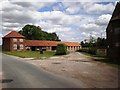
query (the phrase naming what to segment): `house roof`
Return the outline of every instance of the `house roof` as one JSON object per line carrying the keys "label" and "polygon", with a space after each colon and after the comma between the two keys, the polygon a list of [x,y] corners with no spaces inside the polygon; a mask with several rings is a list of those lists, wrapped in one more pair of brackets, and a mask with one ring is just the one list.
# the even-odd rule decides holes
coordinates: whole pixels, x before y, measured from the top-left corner
{"label": "house roof", "polygon": [[3,37],[4,38],[9,38],[14,37],[19,38],[17,37],[22,38],[26,38],[24,36],[15,31],[11,31],[11,32]]}
{"label": "house roof", "polygon": [[80,44],[75,42],[61,42],[55,41],[51,41],[37,40],[26,40],[25,43],[26,46],[57,46],[59,44],[64,44],[68,46],[80,46]]}
{"label": "house roof", "polygon": [[120,19],[120,15],[114,17],[110,20],[116,20]]}
{"label": "house roof", "polygon": [[111,20],[116,20],[120,19],[120,2],[118,2],[112,15]]}
{"label": "house roof", "polygon": [[112,25],[111,26],[112,22],[112,21],[116,20],[120,20],[120,2],[117,2],[116,6],[114,10],[111,18],[106,29],[106,31],[109,31],[110,30]]}

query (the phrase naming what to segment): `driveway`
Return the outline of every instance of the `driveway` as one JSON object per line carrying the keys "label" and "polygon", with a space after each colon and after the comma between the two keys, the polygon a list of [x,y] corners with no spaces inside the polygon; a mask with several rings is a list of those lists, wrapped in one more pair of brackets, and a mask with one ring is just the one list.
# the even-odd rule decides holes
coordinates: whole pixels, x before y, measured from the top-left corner
{"label": "driveway", "polygon": [[3,80],[3,88],[75,88],[80,87],[78,88],[86,87],[83,83],[79,84],[76,82],[77,81],[68,77],[62,77],[64,76],[54,74],[46,71],[41,68],[37,67],[36,66],[29,63],[25,61],[25,59],[18,58],[16,57],[3,54],[2,57],[3,57],[2,60],[3,60],[2,65],[4,67],[2,67],[4,75]]}
{"label": "driveway", "polygon": [[26,61],[35,65],[46,70],[59,75],[69,77],[75,79],[73,80],[78,80],[79,86],[81,83],[81,82],[85,84],[85,89],[86,87],[93,88],[117,88],[118,86],[118,71],[120,71],[116,68],[110,66],[104,63],[99,62],[91,60],[88,56],[82,54],[77,52],[76,52],[63,56],[58,56],[52,57],[48,59],[33,59],[31,58],[25,59]]}

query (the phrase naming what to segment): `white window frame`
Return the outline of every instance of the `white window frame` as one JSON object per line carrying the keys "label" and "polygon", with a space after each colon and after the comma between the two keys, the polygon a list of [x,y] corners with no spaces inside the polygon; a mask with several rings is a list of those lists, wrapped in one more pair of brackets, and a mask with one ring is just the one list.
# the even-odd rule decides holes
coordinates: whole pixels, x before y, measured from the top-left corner
{"label": "white window frame", "polygon": [[23,39],[19,39],[19,42],[23,42],[24,40]]}
{"label": "white window frame", "polygon": [[17,38],[13,38],[13,42],[17,42]]}
{"label": "white window frame", "polygon": [[22,44],[20,44],[20,49],[24,49],[24,45]]}
{"label": "white window frame", "polygon": [[13,44],[13,49],[16,50],[17,50],[17,44]]}

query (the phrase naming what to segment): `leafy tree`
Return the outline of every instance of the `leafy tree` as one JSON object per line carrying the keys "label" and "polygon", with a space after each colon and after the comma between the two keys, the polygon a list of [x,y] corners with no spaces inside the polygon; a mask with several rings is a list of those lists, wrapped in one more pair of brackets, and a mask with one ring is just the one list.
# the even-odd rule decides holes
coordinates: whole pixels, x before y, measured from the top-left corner
{"label": "leafy tree", "polygon": [[97,39],[96,46],[99,48],[105,48],[107,44],[107,43],[105,38],[102,38],[98,37]]}
{"label": "leafy tree", "polygon": [[27,25],[23,27],[21,31],[18,32],[20,33],[26,37],[26,39],[31,40],[35,40],[33,39],[39,40],[41,38],[39,37],[40,35],[41,28],[39,27],[37,27],[33,25]]}
{"label": "leafy tree", "polygon": [[56,55],[63,55],[67,54],[67,46],[64,44],[58,44],[57,46]]}
{"label": "leafy tree", "polygon": [[26,39],[31,40],[46,40],[57,41],[61,41],[55,32],[53,33],[48,33],[44,31],[42,31],[41,27],[33,25],[28,25],[30,24],[26,25],[22,28],[23,29],[18,32],[20,33],[26,37]]}
{"label": "leafy tree", "polygon": [[81,42],[82,47],[91,47],[104,48],[107,46],[107,43],[105,38],[102,38],[98,37],[97,39],[91,38],[89,42],[83,42],[86,40],[82,41]]}
{"label": "leafy tree", "polygon": [[82,45],[83,48],[85,45],[85,44],[82,40],[80,44]]}

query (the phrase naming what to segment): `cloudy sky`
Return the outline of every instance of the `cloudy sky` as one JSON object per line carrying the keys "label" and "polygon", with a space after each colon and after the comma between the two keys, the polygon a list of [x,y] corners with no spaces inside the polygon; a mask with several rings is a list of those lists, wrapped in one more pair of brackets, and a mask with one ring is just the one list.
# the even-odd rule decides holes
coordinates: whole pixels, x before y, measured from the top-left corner
{"label": "cloudy sky", "polygon": [[[48,0],[45,2],[41,2],[36,0],[32,1],[32,0],[27,1],[23,0],[23,2],[16,0],[15,1],[11,0],[5,0],[0,3],[1,8],[0,13],[1,11],[0,16],[2,16],[0,20],[0,37],[4,36],[6,34],[11,31],[17,31],[21,30],[22,27],[27,24],[31,24],[39,26],[43,29],[42,30],[49,32],[56,32],[59,36],[62,41],[70,41],[81,42],[81,40],[88,39],[89,39],[90,35],[91,35],[96,38],[101,36],[101,32],[102,34],[102,36],[105,37],[105,30],[109,21],[111,17],[111,15],[115,7],[116,1],[114,0],[102,0],[91,2],[91,0],[83,1],[78,1],[73,0],[71,1],[65,0],[61,0],[61,2],[57,0]],[[1,39],[0,41],[0,45],[2,43]]]}

